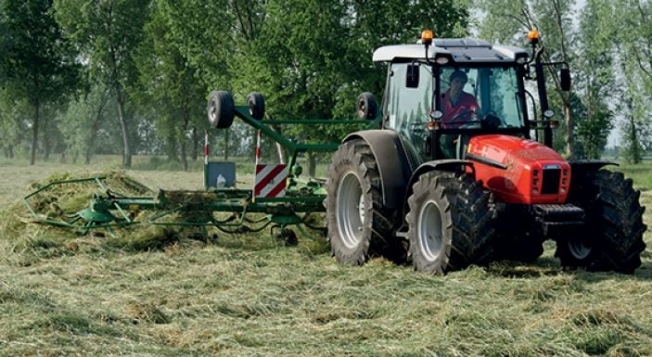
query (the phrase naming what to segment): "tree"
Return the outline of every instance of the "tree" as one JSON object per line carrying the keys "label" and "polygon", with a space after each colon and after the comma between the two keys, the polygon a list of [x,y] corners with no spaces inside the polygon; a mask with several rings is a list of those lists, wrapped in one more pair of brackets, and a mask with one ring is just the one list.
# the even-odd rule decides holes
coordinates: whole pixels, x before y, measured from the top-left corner
{"label": "tree", "polygon": [[[267,97],[268,113],[273,118],[303,118],[307,119],[350,118],[354,116],[356,96],[363,91],[372,91],[381,95],[386,73],[372,63],[371,56],[374,49],[384,44],[414,43],[423,28],[434,28],[444,37],[466,27],[467,9],[449,0],[409,2],[389,0],[360,1],[356,0],[328,3],[312,0],[291,0],[287,1],[267,1],[262,9],[266,16],[260,17],[258,11],[254,13],[253,19],[265,19],[257,32],[265,36],[247,38],[241,45],[242,50],[232,60],[239,65],[239,71],[233,73],[234,83],[244,92],[240,96],[253,89],[261,91]],[[336,128],[332,126],[305,125],[285,129],[284,134],[306,141],[340,141],[348,128]],[[314,156],[309,154],[308,174],[314,174]]]}
{"label": "tree", "polygon": [[578,55],[575,60],[576,69],[575,92],[582,94],[582,113],[574,110],[576,127],[576,136],[582,152],[588,159],[599,159],[603,150],[607,143],[607,139],[612,128],[614,115],[608,103],[617,100],[618,92],[613,90],[615,83],[613,68],[612,39],[615,35],[616,29],[608,19],[612,19],[610,2],[603,0],[596,0],[587,3],[580,11],[580,19],[578,35],[577,48]]}
{"label": "tree", "polygon": [[126,112],[126,104],[130,99],[127,89],[129,84],[137,82],[137,69],[133,58],[134,50],[140,43],[143,37],[143,27],[148,18],[149,10],[149,0],[54,0],[57,18],[68,34],[82,50],[84,61],[89,63],[92,80],[98,84],[102,84],[111,89],[117,101],[118,118],[121,130],[123,143],[123,167],[130,168],[132,161],[132,138],[135,134],[130,131],[130,121]]}
{"label": "tree", "polygon": [[[185,82],[197,89],[204,85],[204,93],[192,100],[201,100],[204,104],[195,108],[204,108],[209,92],[216,89],[231,90],[233,81],[233,74],[236,74],[251,61],[246,55],[240,57],[243,61],[234,61],[233,58],[243,50],[237,46],[241,37],[254,36],[255,25],[251,24],[253,12],[260,8],[263,0],[220,0],[207,2],[202,0],[172,0],[168,1],[158,1],[156,10],[159,11],[168,44],[177,48],[178,60],[185,62],[188,68],[184,69],[186,81],[191,73],[196,83]],[[200,140],[201,129],[206,127],[206,112],[199,116],[192,115],[189,120],[198,123],[196,119],[203,118],[204,124],[193,125],[191,131],[191,140],[193,144],[191,157],[196,158],[197,144]],[[228,131],[224,137],[225,157],[228,157],[229,137]],[[241,17],[236,20],[233,12],[237,10],[241,12]],[[179,137],[179,133],[173,137]]]}
{"label": "tree", "polygon": [[467,27],[469,14],[467,5],[459,1],[446,0],[405,2],[388,0],[347,0],[347,9],[349,34],[345,42],[348,65],[342,68],[349,82],[339,88],[337,95],[338,100],[333,112],[335,117],[344,118],[352,116],[355,106],[355,101],[359,93],[366,91],[374,93],[380,98],[383,94],[386,73],[371,61],[373,51],[379,47],[386,45],[413,43],[417,41],[422,30],[431,29],[439,37],[462,37],[468,35]]}
{"label": "tree", "polygon": [[[545,46],[544,61],[564,61],[572,65],[574,59],[571,55],[572,51],[569,45],[573,42],[573,7],[576,1],[554,0],[510,0],[504,1],[482,0],[476,0],[475,5],[480,12],[485,15],[478,25],[481,38],[505,44],[523,45],[526,33],[532,29],[538,29],[541,33],[540,43]],[[573,147],[574,127],[572,112],[571,93],[561,91],[559,76],[553,67],[548,67],[548,81],[550,88],[555,88],[564,118],[564,127],[566,128],[564,149],[569,159],[574,157]]]}
{"label": "tree", "polygon": [[615,60],[620,70],[617,79],[620,97],[619,112],[624,119],[621,128],[624,151],[623,155],[628,162],[637,164],[642,161],[642,151],[648,147],[652,137],[652,120],[649,115],[649,106],[652,101],[652,53],[652,25],[650,21],[652,14],[652,4],[646,1],[624,0],[612,4],[612,15],[610,19],[611,26],[615,29],[613,41],[615,50]]}
{"label": "tree", "polygon": [[104,87],[96,86],[84,96],[80,98],[73,98],[68,105],[66,110],[59,115],[61,124],[60,127],[65,139],[66,147],[66,152],[72,155],[72,160],[75,164],[79,157],[83,157],[85,164],[90,164],[92,155],[97,144],[97,136],[104,118],[105,107],[109,99],[108,89]]}
{"label": "tree", "polygon": [[4,0],[0,5],[0,24],[3,55],[0,59],[0,84],[6,89],[9,96],[15,99],[25,99],[31,107],[33,112],[30,125],[32,130],[30,165],[35,164],[43,106],[57,100],[76,89],[79,68],[73,60],[74,55],[63,36],[62,31],[53,16],[52,0]]}
{"label": "tree", "polygon": [[28,131],[27,125],[29,121],[23,118],[29,118],[30,114],[29,106],[26,100],[16,100],[7,95],[6,91],[0,90],[0,131],[2,134],[2,141],[0,141],[0,146],[2,150],[2,154],[7,158],[12,159],[20,152],[20,145],[24,138],[24,133]]}
{"label": "tree", "polygon": [[159,133],[167,140],[168,156],[175,161],[180,159],[184,170],[188,170],[188,145],[197,140],[198,128],[205,129],[209,126],[206,118],[204,97],[207,90],[204,80],[197,75],[198,69],[184,55],[181,51],[183,47],[170,29],[170,23],[176,21],[167,5],[167,1],[158,0],[153,3],[153,12],[152,17],[145,28],[146,38],[138,52],[137,63],[140,70],[140,83],[141,103],[151,106],[156,113],[158,120],[154,123]]}

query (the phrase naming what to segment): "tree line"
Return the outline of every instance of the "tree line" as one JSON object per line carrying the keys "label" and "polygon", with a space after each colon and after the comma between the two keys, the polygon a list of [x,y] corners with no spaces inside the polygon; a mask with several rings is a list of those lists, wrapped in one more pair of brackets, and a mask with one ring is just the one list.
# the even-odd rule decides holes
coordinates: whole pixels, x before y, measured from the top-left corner
{"label": "tree line", "polygon": [[[309,0],[0,0],[0,143],[4,157],[29,158],[30,163],[63,154],[68,160],[90,163],[94,154],[122,154],[124,167],[130,169],[134,153],[164,154],[172,161],[178,161],[184,169],[200,154],[204,131],[208,129],[205,100],[212,89],[230,90],[241,103],[250,91],[260,91],[266,99],[269,118],[352,118],[357,94],[368,90],[381,97],[385,79],[385,71],[371,62],[371,52],[381,45],[415,42],[422,28],[433,29],[437,37],[464,37],[472,35],[494,42],[526,46],[525,35],[530,28],[539,28],[549,60],[569,62],[575,84],[572,92],[552,91],[551,105],[562,119],[555,146],[571,158],[599,158],[612,128],[620,132],[623,157],[631,162],[640,162],[651,140],[650,121],[646,106],[652,96],[651,27],[647,20],[651,9],[647,1],[593,0],[580,8],[571,0],[466,0],[342,0],[328,2]],[[227,132],[214,133],[225,155],[240,153],[253,134],[236,125]],[[340,140],[343,129],[291,127],[284,133],[302,140]],[[549,88],[558,88],[556,75],[551,71]]]}

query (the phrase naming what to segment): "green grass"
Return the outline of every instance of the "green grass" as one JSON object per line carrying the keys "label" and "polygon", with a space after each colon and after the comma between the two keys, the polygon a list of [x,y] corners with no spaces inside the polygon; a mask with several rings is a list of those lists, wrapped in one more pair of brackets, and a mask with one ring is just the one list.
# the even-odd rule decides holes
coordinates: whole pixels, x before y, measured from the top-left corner
{"label": "green grass", "polygon": [[[643,266],[632,276],[607,273],[570,272],[561,270],[553,255],[554,243],[547,242],[545,255],[534,265],[493,264],[489,269],[472,268],[442,277],[415,273],[412,268],[377,259],[362,267],[341,266],[327,253],[329,249],[319,236],[301,237],[298,247],[281,247],[268,235],[219,235],[214,241],[200,241],[168,234],[161,231],[142,232],[137,236],[115,238],[94,236],[79,237],[49,227],[25,223],[15,218],[25,213],[18,199],[27,193],[27,184],[61,170],[77,174],[115,167],[88,168],[56,164],[42,164],[32,167],[0,162],[0,201],[7,209],[0,213],[0,231],[6,232],[0,241],[0,356],[446,356],[652,356],[652,251],[643,252]],[[153,188],[202,188],[201,172],[132,171],[127,173]],[[636,167],[621,166],[627,176],[634,176],[638,187],[648,187],[644,180],[650,173]],[[643,205],[652,206],[652,191],[642,192]],[[652,234],[646,233],[645,242],[652,247]],[[647,212],[644,221],[652,223],[652,212]]]}
{"label": "green grass", "polygon": [[614,167],[613,170],[617,170],[623,172],[625,176],[631,178],[634,182],[635,186],[642,190],[652,190],[652,162],[648,161],[643,162],[643,163],[635,165],[627,164],[622,164],[618,167]]}

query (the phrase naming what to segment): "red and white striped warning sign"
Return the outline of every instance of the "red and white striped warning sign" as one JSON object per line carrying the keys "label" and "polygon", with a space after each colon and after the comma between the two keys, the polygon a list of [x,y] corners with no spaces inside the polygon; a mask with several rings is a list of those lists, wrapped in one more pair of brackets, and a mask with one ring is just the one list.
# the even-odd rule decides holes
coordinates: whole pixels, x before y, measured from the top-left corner
{"label": "red and white striped warning sign", "polygon": [[256,174],[254,186],[254,191],[255,197],[262,198],[284,197],[286,189],[286,181],[289,171],[288,165],[283,164],[258,164],[256,167]]}

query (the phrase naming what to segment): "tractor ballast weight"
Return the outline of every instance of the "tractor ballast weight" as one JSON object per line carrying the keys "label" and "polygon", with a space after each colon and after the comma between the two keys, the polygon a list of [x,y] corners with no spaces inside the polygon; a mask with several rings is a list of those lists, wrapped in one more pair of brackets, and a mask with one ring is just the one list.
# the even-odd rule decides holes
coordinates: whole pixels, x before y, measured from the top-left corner
{"label": "tractor ballast weight", "polygon": [[[561,66],[561,90],[570,90],[570,75],[566,62],[546,63],[542,61],[543,48],[538,44],[538,31],[529,33],[533,56],[518,47],[495,45],[475,39],[433,39],[431,32],[425,32],[419,44],[381,47],[374,52],[373,61],[388,63],[386,87],[381,107],[382,127],[348,134],[333,156],[327,184],[326,211],[328,237],[333,255],[343,263],[360,264],[377,255],[397,261],[411,260],[416,270],[441,274],[474,264],[485,265],[500,258],[533,263],[543,252],[543,240],[551,239],[557,242],[556,254],[562,266],[632,273],[641,264],[640,255],[645,248],[643,233],[647,228],[642,220],[643,208],[631,180],[602,168],[613,163],[598,161],[568,161],[552,149],[553,113],[548,106],[544,67]],[[540,110],[524,84],[535,80]],[[466,90],[466,104],[453,101],[453,90]]]}

